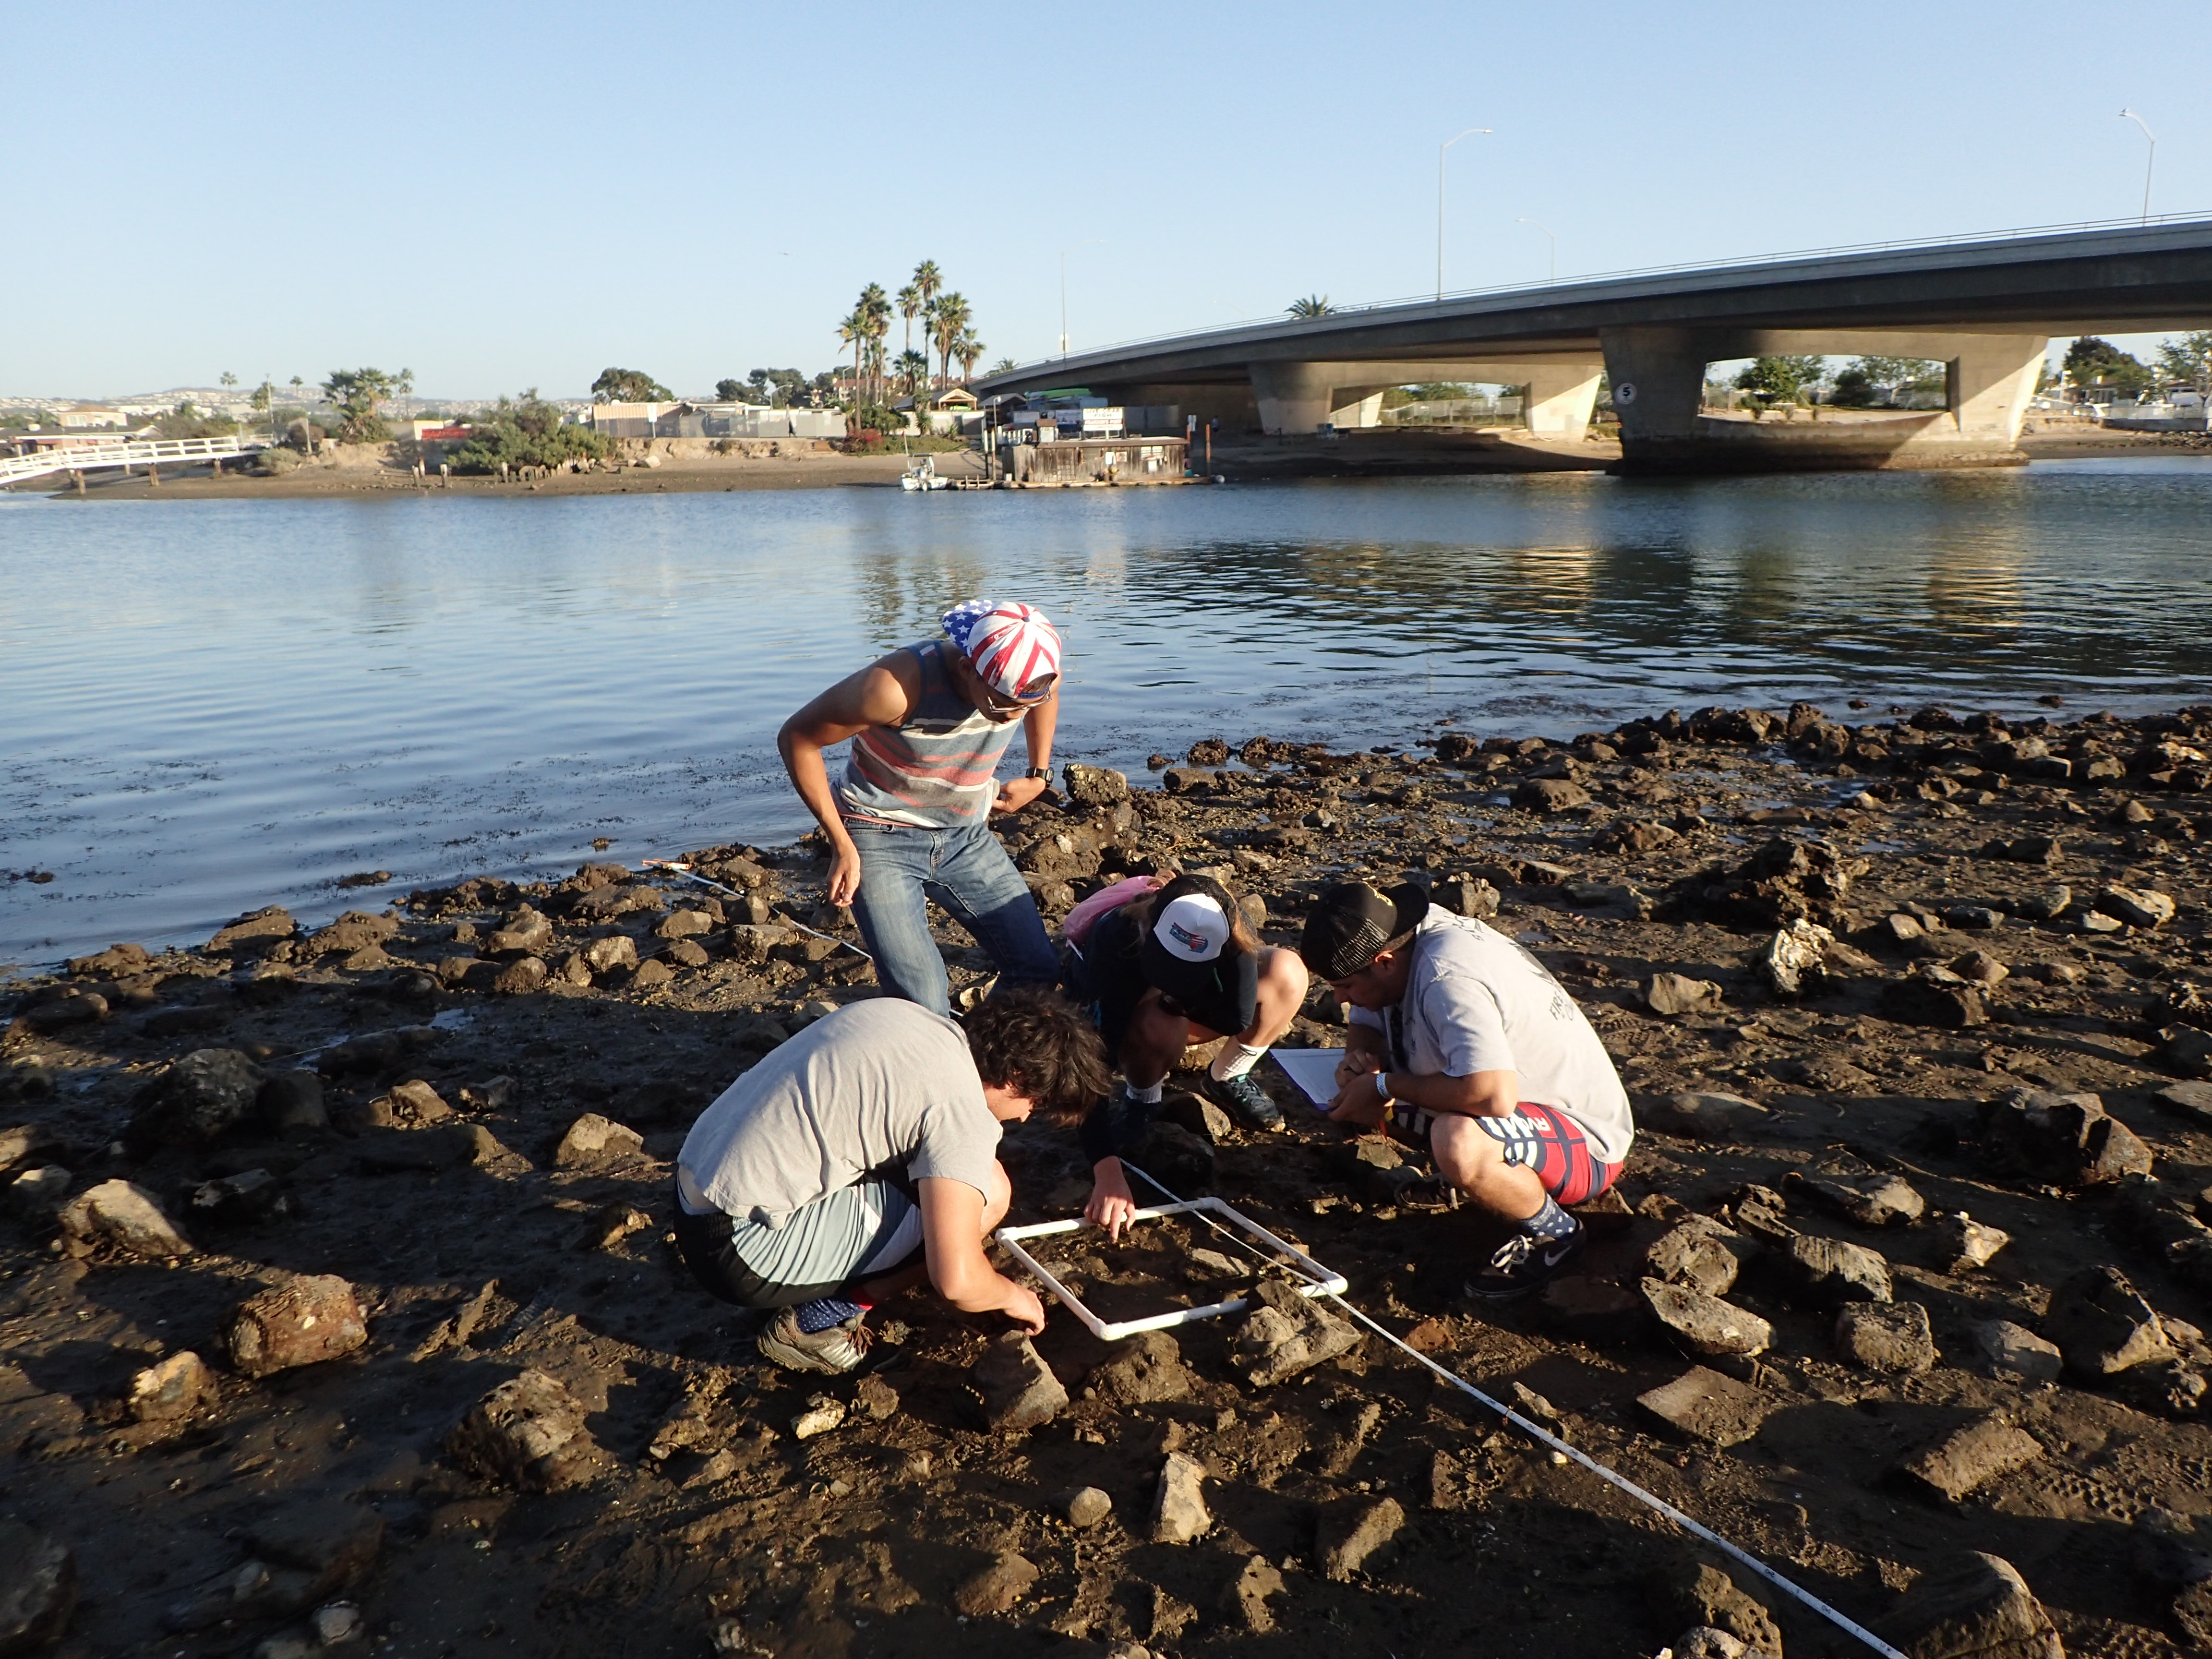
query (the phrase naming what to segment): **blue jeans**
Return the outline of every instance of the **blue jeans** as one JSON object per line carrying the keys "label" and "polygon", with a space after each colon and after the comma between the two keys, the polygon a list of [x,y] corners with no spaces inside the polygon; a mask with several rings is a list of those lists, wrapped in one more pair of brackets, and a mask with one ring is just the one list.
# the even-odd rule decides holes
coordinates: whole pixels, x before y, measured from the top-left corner
{"label": "blue jeans", "polygon": [[939,830],[848,821],[845,824],[860,855],[860,878],[854,915],[885,994],[909,1000],[942,1015],[951,1012],[946,967],[928,927],[926,901],[933,898],[967,930],[993,958],[1006,981],[1057,984],[1060,967],[1030,890],[987,823]]}

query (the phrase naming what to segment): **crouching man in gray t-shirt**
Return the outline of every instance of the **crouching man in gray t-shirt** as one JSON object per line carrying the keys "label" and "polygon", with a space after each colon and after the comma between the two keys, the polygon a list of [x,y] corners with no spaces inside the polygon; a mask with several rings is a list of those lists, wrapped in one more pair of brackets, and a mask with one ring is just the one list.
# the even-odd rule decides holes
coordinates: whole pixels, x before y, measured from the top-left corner
{"label": "crouching man in gray t-shirt", "polygon": [[1003,1123],[1027,1119],[1034,1107],[1072,1119],[1103,1093],[1110,1079],[1100,1038],[1078,1010],[1051,990],[1006,988],[968,1016],[965,1027],[903,999],[880,998],[848,1005],[786,1042],[726,1090],[694,1125],[680,1153],[676,1174],[678,1246],[696,1279],[720,1298],[779,1312],[758,1340],[763,1356],[790,1369],[842,1372],[859,1365],[870,1343],[864,1316],[872,1304],[927,1278],[939,1295],[965,1313],[999,1312],[1035,1333],[1045,1323],[1038,1297],[993,1269],[982,1245],[1010,1206],[1010,1182],[995,1156]]}
{"label": "crouching man in gray t-shirt", "polygon": [[1477,1297],[1505,1298],[1536,1290],[1582,1246],[1583,1224],[1565,1208],[1595,1198],[1613,1182],[1634,1135],[1629,1099],[1608,1054],[1574,1000],[1527,949],[1481,923],[1430,905],[1425,891],[1411,883],[1382,893],[1359,883],[1326,890],[1308,916],[1300,951],[1308,965],[1349,1006],[1347,1045],[1330,1117],[1372,1128],[1391,1115],[1401,1131],[1427,1140],[1439,1171],[1483,1211],[1513,1224],[1516,1231],[1467,1286]]}

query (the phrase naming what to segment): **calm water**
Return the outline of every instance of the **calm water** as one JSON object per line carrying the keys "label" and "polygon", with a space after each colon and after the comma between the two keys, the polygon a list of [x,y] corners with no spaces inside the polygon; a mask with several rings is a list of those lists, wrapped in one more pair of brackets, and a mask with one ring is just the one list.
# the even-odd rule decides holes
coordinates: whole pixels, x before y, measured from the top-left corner
{"label": "calm water", "polygon": [[808,825],[775,759],[774,728],[807,695],[884,649],[927,635],[948,601],[984,592],[1039,603],[1065,629],[1073,653],[1057,757],[1127,767],[1208,734],[1407,744],[1446,715],[1476,731],[1566,734],[1674,705],[1846,700],[2020,708],[2055,690],[2074,708],[2148,707],[2203,697],[2212,683],[2212,463],[2181,459],[2043,465],[2008,472],[1642,483],[1582,476],[914,497],[881,489],[571,499],[90,503],[0,499],[0,872],[52,870],[52,884],[0,879],[0,963],[44,962],[120,939],[194,942],[239,910],[278,900],[310,916],[344,908],[337,876],[385,867],[405,884],[573,867],[602,835],[629,860],[723,840],[778,842]]}

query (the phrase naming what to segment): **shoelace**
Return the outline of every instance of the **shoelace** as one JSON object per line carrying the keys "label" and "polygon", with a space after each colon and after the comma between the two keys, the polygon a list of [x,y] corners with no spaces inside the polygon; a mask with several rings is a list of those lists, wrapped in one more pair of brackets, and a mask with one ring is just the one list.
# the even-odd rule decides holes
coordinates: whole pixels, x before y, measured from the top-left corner
{"label": "shoelace", "polygon": [[1492,1268],[1502,1273],[1510,1273],[1521,1267],[1538,1249],[1541,1242],[1530,1234],[1516,1232],[1493,1253],[1489,1264]]}

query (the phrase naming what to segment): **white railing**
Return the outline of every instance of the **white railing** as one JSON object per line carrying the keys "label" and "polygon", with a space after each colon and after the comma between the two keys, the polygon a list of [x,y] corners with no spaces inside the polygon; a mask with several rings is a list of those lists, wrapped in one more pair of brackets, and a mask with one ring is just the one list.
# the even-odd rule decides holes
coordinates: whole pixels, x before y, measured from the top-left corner
{"label": "white railing", "polygon": [[26,455],[0,457],[0,486],[53,473],[124,466],[210,461],[246,455],[270,447],[268,439],[236,434],[224,437],[161,440],[125,440],[55,447]]}

